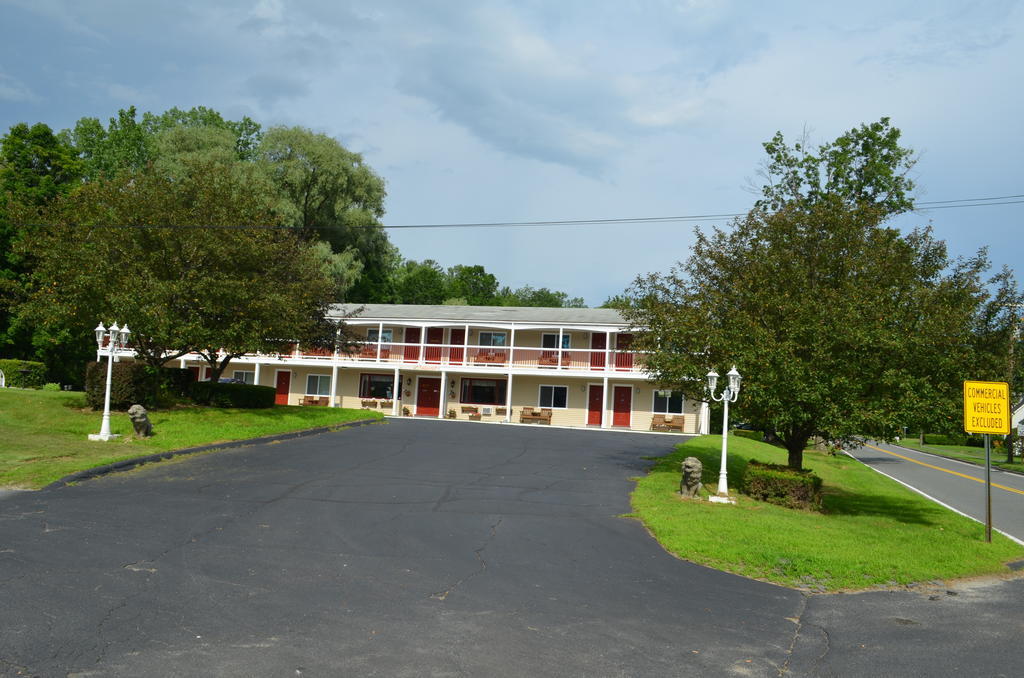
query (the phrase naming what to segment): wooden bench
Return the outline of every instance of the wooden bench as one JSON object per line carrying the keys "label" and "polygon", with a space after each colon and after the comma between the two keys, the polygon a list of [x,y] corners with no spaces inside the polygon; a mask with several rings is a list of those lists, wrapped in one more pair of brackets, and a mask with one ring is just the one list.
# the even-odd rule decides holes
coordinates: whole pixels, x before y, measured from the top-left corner
{"label": "wooden bench", "polygon": [[524,407],[521,412],[520,423],[530,423],[551,424],[552,413],[552,409],[540,409],[539,411],[531,407]]}
{"label": "wooden bench", "polygon": [[654,431],[676,432],[683,433],[684,415],[676,415],[654,414],[651,425],[651,430]]}
{"label": "wooden bench", "polygon": [[[541,355],[538,359],[538,365],[544,367],[559,367],[559,362],[557,354],[550,354],[548,355]],[[561,361],[561,366],[565,367],[571,365],[571,357],[567,355],[563,355]]]}
{"label": "wooden bench", "polygon": [[488,352],[483,352],[475,354],[472,359],[474,363],[478,364],[493,365],[503,365],[506,361],[506,357],[504,353]]}
{"label": "wooden bench", "polygon": [[329,402],[329,397],[303,396],[301,399],[300,404],[304,406],[327,406]]}

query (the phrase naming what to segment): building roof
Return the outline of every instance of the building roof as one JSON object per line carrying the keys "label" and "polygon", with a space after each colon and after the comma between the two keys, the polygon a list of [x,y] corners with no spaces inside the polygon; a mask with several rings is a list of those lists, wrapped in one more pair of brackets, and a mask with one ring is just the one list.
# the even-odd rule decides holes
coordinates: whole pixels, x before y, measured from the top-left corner
{"label": "building roof", "polygon": [[561,308],[539,307],[482,306],[384,304],[334,304],[328,315],[338,317],[363,308],[355,317],[361,319],[408,321],[440,321],[450,323],[484,324],[489,323],[530,323],[560,325],[608,325],[625,328],[630,324],[617,310],[601,308]]}

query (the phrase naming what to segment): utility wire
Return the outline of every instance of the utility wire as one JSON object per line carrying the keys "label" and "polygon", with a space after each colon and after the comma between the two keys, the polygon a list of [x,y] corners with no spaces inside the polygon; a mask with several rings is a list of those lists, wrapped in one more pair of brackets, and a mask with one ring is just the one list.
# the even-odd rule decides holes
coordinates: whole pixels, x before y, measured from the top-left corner
{"label": "utility wire", "polygon": [[[496,228],[554,226],[593,226],[619,224],[648,224],[702,221],[717,221],[745,216],[746,212],[738,213],[727,213],[649,217],[636,217],[597,219],[527,221],[407,224],[391,225],[347,225],[346,228],[380,228],[386,230],[405,230],[451,228]],[[920,212],[943,209],[983,207],[1024,203],[1024,194],[978,198],[917,202],[913,211]],[[170,228],[193,229],[276,229],[303,230],[303,227],[296,227],[277,225],[192,225],[138,224],[112,225],[93,225],[95,227],[157,229]],[[332,230],[337,226],[311,227],[309,230]]]}

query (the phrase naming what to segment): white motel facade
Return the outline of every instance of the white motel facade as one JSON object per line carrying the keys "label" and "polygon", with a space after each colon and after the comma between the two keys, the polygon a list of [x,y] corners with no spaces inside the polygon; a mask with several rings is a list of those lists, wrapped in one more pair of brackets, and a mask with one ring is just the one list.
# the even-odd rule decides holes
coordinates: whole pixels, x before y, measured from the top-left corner
{"label": "white motel facade", "polygon": [[[277,404],[364,408],[390,415],[514,423],[540,423],[558,426],[702,433],[708,432],[708,404],[685,400],[679,391],[659,388],[644,371],[644,354],[631,349],[633,336],[625,319],[613,309],[356,304],[333,305],[328,316],[346,324],[359,340],[353,349],[332,351],[287,344],[277,353],[252,354],[233,359],[222,376],[275,388]],[[192,371],[196,379],[208,378],[209,369],[199,355],[185,355],[175,362]]]}

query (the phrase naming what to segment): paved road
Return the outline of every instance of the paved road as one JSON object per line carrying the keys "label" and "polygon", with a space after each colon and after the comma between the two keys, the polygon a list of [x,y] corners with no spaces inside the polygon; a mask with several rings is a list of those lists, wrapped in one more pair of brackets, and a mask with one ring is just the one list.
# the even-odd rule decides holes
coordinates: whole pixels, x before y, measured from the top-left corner
{"label": "paved road", "polygon": [[[853,451],[852,455],[869,465],[980,521],[985,521],[985,473],[983,467],[883,443],[871,442],[865,446]],[[994,468],[991,473],[993,526],[1024,542],[1024,476]]]}
{"label": "paved road", "polygon": [[81,676],[693,676],[1019,675],[1024,658],[1020,609],[1024,609],[1024,581],[988,582],[946,592],[946,588],[815,597],[699,567],[666,555],[636,521],[618,517],[628,510],[629,477],[643,473],[645,456],[666,453],[676,437],[393,419],[387,424],[166,462],[61,489],[6,497],[0,504],[0,675]]}

